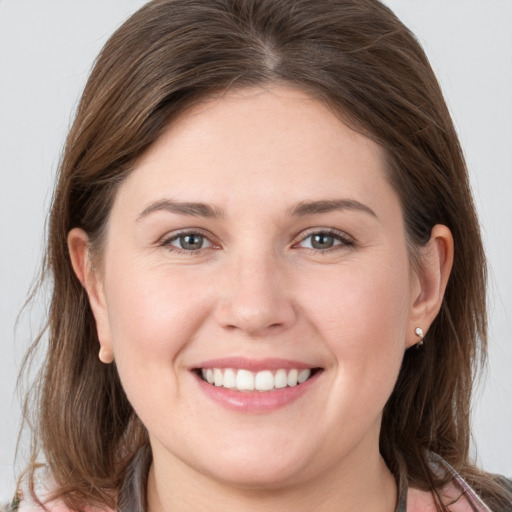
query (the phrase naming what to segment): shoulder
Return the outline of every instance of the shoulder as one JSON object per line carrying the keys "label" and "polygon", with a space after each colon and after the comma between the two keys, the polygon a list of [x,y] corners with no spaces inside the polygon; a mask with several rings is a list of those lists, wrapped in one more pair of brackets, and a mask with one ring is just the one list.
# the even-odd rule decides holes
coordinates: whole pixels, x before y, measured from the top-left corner
{"label": "shoulder", "polygon": [[426,491],[414,488],[409,488],[407,496],[407,512],[437,512],[439,509],[437,503],[441,502],[449,512],[491,512],[491,510],[469,484],[441,457],[433,453],[429,453],[429,465],[431,469],[436,475],[450,478],[447,484],[435,491]]}
{"label": "shoulder", "polygon": [[[12,507],[12,512],[75,512],[59,499],[52,499],[52,494],[54,493],[56,486],[50,472],[45,469],[41,469],[36,475],[32,493],[27,481],[23,481],[17,493],[16,499]],[[84,512],[114,512],[112,509],[106,508],[100,510],[96,508],[86,508]]]}
{"label": "shoulder", "polygon": [[50,512],[68,512],[65,506],[59,502],[48,499],[55,487],[54,482],[48,470],[43,465],[35,470],[34,475],[33,487],[32,489],[27,475],[23,478],[17,491],[15,499],[12,508],[14,512],[42,512],[46,510]]}
{"label": "shoulder", "polygon": [[[17,507],[12,509],[12,512],[75,512],[68,508],[62,501],[58,500],[42,501],[42,505],[37,503],[33,498],[26,498],[26,496],[22,496]],[[115,512],[111,509],[107,508],[101,510],[88,508],[84,512]]]}
{"label": "shoulder", "polygon": [[16,512],[71,512],[63,503],[57,500],[44,503],[43,502],[44,508],[32,499],[27,499],[24,495],[20,500],[19,504],[17,508],[13,509]]}
{"label": "shoulder", "polygon": [[[466,495],[464,491],[460,489],[451,482],[449,484],[438,491],[440,499],[450,512],[490,512],[490,509],[479,499],[477,503],[471,496]],[[414,488],[409,488],[407,496],[407,512],[437,512],[438,510],[433,493],[430,491],[426,491]]]}

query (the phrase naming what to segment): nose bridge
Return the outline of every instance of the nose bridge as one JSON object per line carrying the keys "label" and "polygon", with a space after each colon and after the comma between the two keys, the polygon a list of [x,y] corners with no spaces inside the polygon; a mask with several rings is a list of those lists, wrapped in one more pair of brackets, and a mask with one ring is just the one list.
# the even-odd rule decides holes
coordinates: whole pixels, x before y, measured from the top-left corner
{"label": "nose bridge", "polygon": [[227,264],[229,268],[221,284],[220,297],[217,313],[217,319],[223,327],[240,330],[249,335],[259,336],[268,332],[286,328],[294,321],[295,314],[292,302],[286,291],[286,276],[282,264],[273,253],[270,247],[263,250],[241,251],[233,256]]}

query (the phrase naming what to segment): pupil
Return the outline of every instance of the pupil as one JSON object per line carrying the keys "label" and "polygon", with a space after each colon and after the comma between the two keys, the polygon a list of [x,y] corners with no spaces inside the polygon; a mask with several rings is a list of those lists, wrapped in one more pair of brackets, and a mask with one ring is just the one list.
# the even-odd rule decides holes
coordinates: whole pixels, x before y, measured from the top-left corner
{"label": "pupil", "polygon": [[203,236],[195,234],[185,235],[180,238],[180,244],[183,249],[200,249],[202,245],[203,241]]}
{"label": "pupil", "polygon": [[329,235],[325,234],[318,234],[313,236],[312,245],[314,248],[319,249],[323,249],[332,247],[334,242],[333,237]]}

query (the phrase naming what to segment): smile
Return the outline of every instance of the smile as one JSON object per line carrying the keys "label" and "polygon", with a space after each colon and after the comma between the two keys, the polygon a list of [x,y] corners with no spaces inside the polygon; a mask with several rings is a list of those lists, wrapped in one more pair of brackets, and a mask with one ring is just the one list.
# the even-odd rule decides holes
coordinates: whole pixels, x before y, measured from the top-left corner
{"label": "smile", "polygon": [[239,391],[255,391],[264,392],[273,391],[290,387],[295,387],[300,385],[307,381],[315,372],[314,368],[300,369],[295,368],[287,369],[282,368],[275,370],[268,369],[255,372],[244,369],[222,368],[201,368],[198,373],[202,380],[214,386]]}
{"label": "smile", "polygon": [[202,362],[191,368],[191,372],[203,395],[215,403],[239,413],[260,414],[266,414],[292,404],[313,389],[318,387],[317,383],[323,380],[324,368],[302,362],[278,358],[256,359],[249,359],[242,357],[226,357]]}

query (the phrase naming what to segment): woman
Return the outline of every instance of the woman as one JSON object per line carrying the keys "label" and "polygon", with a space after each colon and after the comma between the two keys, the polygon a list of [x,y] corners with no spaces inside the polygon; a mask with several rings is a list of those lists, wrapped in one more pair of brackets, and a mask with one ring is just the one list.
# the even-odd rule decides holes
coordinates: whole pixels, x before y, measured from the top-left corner
{"label": "woman", "polygon": [[[464,162],[448,111],[427,60],[411,33],[378,1],[247,0],[149,2],[111,37],[94,67],[68,137],[51,214],[46,273],[54,278],[54,288],[49,320],[49,350],[41,378],[34,388],[38,416],[34,436],[33,461],[19,495],[22,509],[39,500],[51,509],[186,510],[507,510],[512,500],[503,480],[478,471],[469,460],[469,401],[477,348],[485,345],[485,261]],[[39,448],[47,463],[47,470],[36,469]]]}

